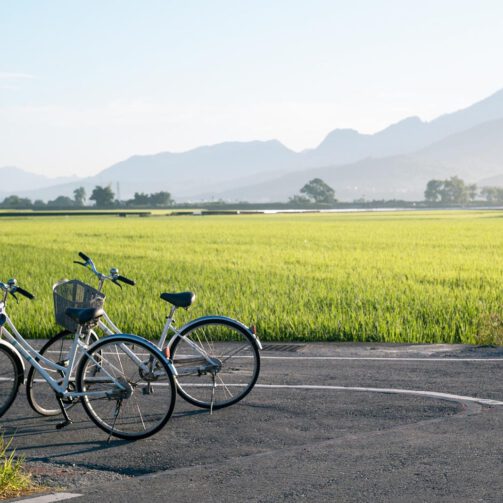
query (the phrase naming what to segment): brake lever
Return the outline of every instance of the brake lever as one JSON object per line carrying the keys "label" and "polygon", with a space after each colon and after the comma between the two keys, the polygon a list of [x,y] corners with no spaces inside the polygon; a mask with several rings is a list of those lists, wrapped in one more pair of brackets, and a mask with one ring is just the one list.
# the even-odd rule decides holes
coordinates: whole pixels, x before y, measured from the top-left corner
{"label": "brake lever", "polygon": [[113,279],[111,281],[121,289],[123,289],[122,285],[120,285],[120,284],[117,280]]}
{"label": "brake lever", "polygon": [[87,264],[82,262],[77,261],[73,261],[73,263],[84,266],[85,267],[87,267]]}
{"label": "brake lever", "polygon": [[14,292],[9,292],[14,298],[19,305],[19,300],[17,296],[16,296]]}

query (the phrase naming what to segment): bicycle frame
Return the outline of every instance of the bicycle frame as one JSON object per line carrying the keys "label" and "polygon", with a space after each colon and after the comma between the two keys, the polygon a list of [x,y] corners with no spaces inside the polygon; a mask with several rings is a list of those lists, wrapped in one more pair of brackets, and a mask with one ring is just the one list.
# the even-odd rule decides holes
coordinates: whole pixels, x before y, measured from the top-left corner
{"label": "bicycle frame", "polygon": [[[197,352],[204,358],[209,365],[215,365],[215,362],[203,349],[188,338],[184,337],[180,332],[185,326],[178,330],[172,325],[173,317],[173,309],[172,312],[167,319],[160,339],[157,345],[158,349],[162,350],[168,335],[170,329],[175,332],[168,342],[168,348],[171,348],[171,346],[176,337],[183,337],[186,342]],[[120,329],[114,324],[106,312],[98,322],[98,327],[107,335],[117,334],[121,333]],[[176,379],[180,374],[176,368],[176,365],[172,364],[168,358],[168,363],[173,373],[173,377]],[[185,374],[190,374],[193,369],[185,368],[183,372]]]}
{"label": "bicycle frame", "polygon": [[[205,316],[190,321],[178,329],[172,324],[176,307],[172,306],[165,323],[159,340],[157,346],[161,351],[166,347],[169,352],[173,343],[177,337],[181,338],[211,366],[216,364],[215,360],[204,351],[205,350],[195,343],[188,337],[181,333],[189,326],[202,320],[215,321],[227,320],[237,324],[250,333],[250,329],[240,322],[231,318],[220,316]],[[111,335],[121,333],[120,329],[114,324],[106,312],[98,322],[98,327],[107,335]],[[179,376],[187,374],[190,375],[193,371],[197,371],[200,367],[185,367],[180,372],[176,368],[176,360],[172,363],[168,360],[175,379]],[[254,333],[251,333],[259,348],[262,349],[260,341]],[[174,332],[165,346],[168,336],[170,330]]]}
{"label": "bicycle frame", "polygon": [[[2,333],[5,337],[7,342],[28,362],[38,371],[54,391],[62,398],[76,398],[85,396],[99,398],[105,398],[109,396],[109,392],[105,391],[91,392],[86,392],[68,391],[71,375],[75,367],[77,351],[79,347],[85,351],[89,348],[80,339],[83,327],[79,326],[77,331],[68,356],[69,364],[68,366],[59,365],[43,356],[26,341],[19,332],[5,311],[4,303],[0,303],[0,315],[4,316],[5,320],[2,326]],[[63,377],[63,381],[60,385],[58,380],[54,379],[38,361],[41,361],[52,370],[61,373]],[[125,390],[125,387],[103,368],[102,369],[112,381],[117,386]],[[143,364],[136,356],[134,359],[137,363]],[[130,358],[132,354],[128,351]],[[94,363],[98,363],[93,358]],[[9,327],[10,331],[5,326]]]}

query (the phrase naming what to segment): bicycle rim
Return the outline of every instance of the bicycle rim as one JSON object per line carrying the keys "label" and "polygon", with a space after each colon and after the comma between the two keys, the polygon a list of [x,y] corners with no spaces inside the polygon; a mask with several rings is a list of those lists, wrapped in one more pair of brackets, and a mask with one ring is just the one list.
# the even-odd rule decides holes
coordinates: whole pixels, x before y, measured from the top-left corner
{"label": "bicycle rim", "polygon": [[[217,409],[232,405],[243,399],[252,389],[258,377],[260,369],[260,360],[257,345],[254,339],[240,326],[231,322],[210,320],[201,322],[183,331],[183,337],[177,337],[171,348],[171,357],[178,373],[177,380],[178,391],[181,396],[192,404],[200,407]],[[200,350],[195,349],[188,343],[187,339],[196,344]],[[210,357],[211,362],[201,355],[201,351]]]}
{"label": "bicycle rim", "polygon": [[[162,354],[148,344],[127,337],[111,336],[100,341],[83,356],[77,375],[77,384],[79,391],[88,393],[103,392],[107,393],[107,397],[95,397],[89,395],[82,398],[83,405],[88,415],[96,425],[113,436],[130,440],[148,437],[161,429],[172,414],[176,396],[173,376]],[[148,367],[147,373],[133,358],[137,358]]]}
{"label": "bicycle rim", "polygon": [[10,351],[6,350],[4,347],[0,346],[0,416],[2,416],[9,408],[16,396],[20,382],[19,377],[19,372],[16,361]]}

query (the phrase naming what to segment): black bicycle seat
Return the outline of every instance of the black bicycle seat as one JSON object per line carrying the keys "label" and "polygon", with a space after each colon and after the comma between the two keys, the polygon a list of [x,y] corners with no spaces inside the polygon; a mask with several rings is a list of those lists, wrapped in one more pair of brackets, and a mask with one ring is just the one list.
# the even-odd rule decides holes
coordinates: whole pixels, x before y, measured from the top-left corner
{"label": "black bicycle seat", "polygon": [[104,314],[104,310],[101,308],[67,308],[64,313],[71,318],[79,324],[84,324],[92,320],[100,318]]}
{"label": "black bicycle seat", "polygon": [[192,292],[183,292],[179,293],[161,293],[160,298],[168,302],[177,307],[187,308],[194,302],[195,298],[195,294]]}

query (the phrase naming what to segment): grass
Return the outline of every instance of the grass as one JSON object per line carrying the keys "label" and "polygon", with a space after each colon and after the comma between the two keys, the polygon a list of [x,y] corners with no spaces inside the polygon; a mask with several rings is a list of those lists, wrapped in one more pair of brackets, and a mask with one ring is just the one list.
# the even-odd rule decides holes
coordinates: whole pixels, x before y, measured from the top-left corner
{"label": "grass", "polygon": [[34,337],[48,337],[58,330],[53,321],[51,284],[63,277],[81,279],[95,285],[95,280],[87,271],[72,264],[79,249],[93,257],[99,269],[106,271],[112,266],[118,266],[121,273],[136,280],[139,286],[121,290],[107,283],[107,311],[123,330],[151,337],[160,333],[167,307],[158,297],[161,291],[194,290],[198,297],[194,307],[178,316],[179,322],[204,314],[225,314],[256,325],[261,339],[272,341],[289,340],[477,343],[480,330],[490,330],[483,340],[491,339],[490,329],[481,329],[488,318],[502,312],[503,296],[503,215],[496,211],[437,211],[429,212],[216,216],[137,219],[122,219],[114,217],[2,218],[0,238],[0,279],[16,276],[20,285],[36,294],[37,302],[9,303],[9,313],[22,333]]}
{"label": "grass", "polygon": [[14,450],[9,453],[7,453],[13,439],[6,442],[3,436],[0,436],[0,499],[6,499],[28,494],[37,491],[39,488],[32,483],[30,475],[25,472],[24,467],[24,459],[21,457],[16,458]]}

